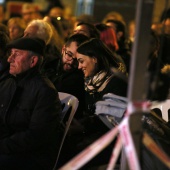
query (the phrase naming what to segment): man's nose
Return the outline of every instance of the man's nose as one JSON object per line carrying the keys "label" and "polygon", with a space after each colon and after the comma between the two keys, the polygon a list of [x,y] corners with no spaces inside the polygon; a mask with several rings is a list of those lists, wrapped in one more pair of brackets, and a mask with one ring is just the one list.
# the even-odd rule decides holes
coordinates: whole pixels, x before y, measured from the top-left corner
{"label": "man's nose", "polygon": [[69,63],[71,66],[73,64],[73,60],[70,60],[66,62]]}
{"label": "man's nose", "polygon": [[14,59],[13,54],[11,54],[8,58],[7,60],[9,63],[13,61]]}

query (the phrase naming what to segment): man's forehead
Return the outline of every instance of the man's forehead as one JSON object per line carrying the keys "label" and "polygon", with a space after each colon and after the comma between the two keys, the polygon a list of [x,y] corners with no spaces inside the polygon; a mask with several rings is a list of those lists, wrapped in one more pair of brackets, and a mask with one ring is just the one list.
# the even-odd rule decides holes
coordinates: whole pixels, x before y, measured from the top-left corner
{"label": "man's forehead", "polygon": [[14,48],[13,49],[12,47],[11,52],[15,52],[28,53],[28,52],[29,51],[20,49]]}
{"label": "man's forehead", "polygon": [[66,49],[71,52],[74,53],[77,49],[77,42],[71,42],[67,47],[66,45]]}
{"label": "man's forehead", "polygon": [[67,48],[77,48],[77,42],[76,41],[71,41],[73,42],[69,42],[71,43],[65,47]]}

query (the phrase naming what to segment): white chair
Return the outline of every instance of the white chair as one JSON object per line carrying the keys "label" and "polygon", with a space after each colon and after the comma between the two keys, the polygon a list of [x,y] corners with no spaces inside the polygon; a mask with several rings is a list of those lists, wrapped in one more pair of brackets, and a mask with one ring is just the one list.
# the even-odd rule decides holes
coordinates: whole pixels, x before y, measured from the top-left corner
{"label": "white chair", "polygon": [[62,113],[61,118],[62,120],[66,117],[68,112],[70,111],[70,115],[73,115],[74,117],[74,114],[76,111],[78,107],[79,103],[78,99],[74,96],[70,94],[62,92],[58,92],[60,101],[61,101],[62,105]]}
{"label": "white chair", "polygon": [[162,117],[167,123],[169,118],[168,117],[168,111],[170,108],[170,99],[168,99],[162,102],[154,101],[151,102],[152,106],[151,104],[151,109],[156,109],[157,108],[158,110],[159,108],[162,113]]}
{"label": "white chair", "polygon": [[[57,157],[55,165],[53,169],[55,170],[55,168],[58,162],[62,147],[66,136],[75,113],[77,110],[79,103],[78,99],[74,96],[70,94],[62,92],[58,92],[60,101],[61,101],[62,107],[62,112],[61,119],[63,123],[64,125],[65,123],[65,129],[64,134],[61,141]],[[67,116],[68,116],[68,119],[64,120]],[[65,122],[66,120],[66,124]]]}

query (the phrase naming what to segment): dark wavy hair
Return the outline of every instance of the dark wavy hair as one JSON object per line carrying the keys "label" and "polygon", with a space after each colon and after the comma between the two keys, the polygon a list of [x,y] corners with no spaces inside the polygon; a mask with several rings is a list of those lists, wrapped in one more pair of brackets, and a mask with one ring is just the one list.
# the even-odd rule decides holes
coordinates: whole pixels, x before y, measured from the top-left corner
{"label": "dark wavy hair", "polygon": [[72,42],[76,42],[77,43],[77,47],[78,46],[82,43],[90,39],[86,36],[87,35],[76,33],[78,34],[74,34],[70,35],[70,38],[69,36],[65,44],[66,47],[70,45]]}
{"label": "dark wavy hair", "polygon": [[86,55],[90,57],[94,57],[97,58],[98,62],[98,69],[97,71],[103,70],[108,71],[110,70],[110,66],[111,67],[119,68],[119,65],[117,61],[116,62],[116,57],[114,55],[110,50],[100,39],[96,38],[93,38],[83,43],[78,47],[77,52],[81,54]]}

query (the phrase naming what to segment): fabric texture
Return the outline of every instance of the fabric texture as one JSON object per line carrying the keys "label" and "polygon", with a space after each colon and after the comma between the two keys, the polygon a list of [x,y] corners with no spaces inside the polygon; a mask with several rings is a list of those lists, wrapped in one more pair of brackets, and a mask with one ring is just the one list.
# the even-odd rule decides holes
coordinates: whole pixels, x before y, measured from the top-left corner
{"label": "fabric texture", "polygon": [[96,92],[101,92],[106,86],[108,82],[109,82],[113,75],[112,72],[113,74],[112,70],[110,73],[108,73],[102,70],[93,77],[91,78],[86,78],[85,81],[85,90],[91,94],[94,94]]}
{"label": "fabric texture", "polygon": [[96,102],[96,107],[95,114],[99,116],[99,118],[103,121],[106,126],[111,129],[115,126],[119,124],[122,120],[126,111],[127,107],[128,99],[124,97],[120,96],[110,93],[104,95],[102,101],[100,101]]}

